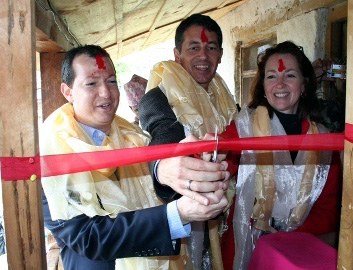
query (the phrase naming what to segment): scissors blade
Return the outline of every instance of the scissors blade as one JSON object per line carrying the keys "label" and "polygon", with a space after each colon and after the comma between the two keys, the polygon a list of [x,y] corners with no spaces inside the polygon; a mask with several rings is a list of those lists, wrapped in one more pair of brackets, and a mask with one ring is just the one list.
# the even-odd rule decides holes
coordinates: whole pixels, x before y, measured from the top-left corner
{"label": "scissors blade", "polygon": [[218,126],[216,126],[215,130],[215,134],[216,148],[213,152],[211,161],[214,163],[217,161],[217,157],[218,145],[218,139],[219,141],[218,134]]}

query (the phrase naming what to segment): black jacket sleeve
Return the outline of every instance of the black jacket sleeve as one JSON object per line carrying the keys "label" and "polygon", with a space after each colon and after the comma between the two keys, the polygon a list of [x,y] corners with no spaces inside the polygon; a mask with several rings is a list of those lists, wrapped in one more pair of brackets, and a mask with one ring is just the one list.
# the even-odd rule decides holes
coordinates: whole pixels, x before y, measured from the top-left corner
{"label": "black jacket sleeve", "polygon": [[151,135],[152,139],[150,145],[173,143],[177,143],[185,138],[184,128],[178,121],[173,111],[170,106],[166,97],[162,91],[157,87],[147,92],[141,99],[139,106],[139,116],[141,125],[143,129],[147,131]]}
{"label": "black jacket sleeve", "polygon": [[114,260],[118,258],[129,257],[154,256],[169,256],[179,254],[180,250],[180,240],[176,240],[174,247],[170,234],[166,211],[166,205],[135,211],[119,213],[116,218],[113,219],[107,216],[96,216],[91,218],[85,215],[80,215],[68,220],[60,220],[52,221],[47,201],[44,192],[42,192],[43,211],[45,227],[51,231],[61,248],[66,247],[80,255],[92,260]]}
{"label": "black jacket sleeve", "polygon": [[[184,128],[178,121],[173,111],[170,106],[166,97],[159,87],[152,89],[145,94],[140,101],[139,106],[139,117],[142,128],[150,134],[152,138],[150,144],[151,145],[174,143],[178,143],[185,138]],[[165,201],[181,196],[169,187],[161,185],[155,178],[153,173],[153,169],[155,165],[155,161],[149,163],[150,170],[153,177],[154,187],[158,195]]]}

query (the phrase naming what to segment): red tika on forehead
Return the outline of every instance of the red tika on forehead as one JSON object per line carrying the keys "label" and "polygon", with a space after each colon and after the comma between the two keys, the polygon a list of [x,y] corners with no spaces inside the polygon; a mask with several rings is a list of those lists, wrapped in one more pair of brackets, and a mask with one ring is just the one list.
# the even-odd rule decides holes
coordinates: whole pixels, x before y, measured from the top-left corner
{"label": "red tika on forehead", "polygon": [[282,59],[279,59],[278,62],[278,71],[281,72],[285,70],[286,68],[284,64]]}
{"label": "red tika on forehead", "polygon": [[98,67],[98,69],[103,69],[105,70],[106,68],[104,62],[103,55],[97,55],[96,58],[96,63]]}
{"label": "red tika on forehead", "polygon": [[204,27],[201,33],[201,37],[200,37],[202,42],[208,42],[208,38],[206,34],[206,33],[205,29],[206,30]]}

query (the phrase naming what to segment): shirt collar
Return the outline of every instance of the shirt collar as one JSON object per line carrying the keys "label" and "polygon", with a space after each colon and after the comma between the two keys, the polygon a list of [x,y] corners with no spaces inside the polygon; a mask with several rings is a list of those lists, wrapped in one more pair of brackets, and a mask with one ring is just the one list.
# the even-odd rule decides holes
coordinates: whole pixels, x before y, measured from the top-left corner
{"label": "shirt collar", "polygon": [[94,142],[97,145],[101,145],[106,135],[103,131],[96,129],[92,127],[86,125],[82,123],[78,122],[80,125],[89,136]]}

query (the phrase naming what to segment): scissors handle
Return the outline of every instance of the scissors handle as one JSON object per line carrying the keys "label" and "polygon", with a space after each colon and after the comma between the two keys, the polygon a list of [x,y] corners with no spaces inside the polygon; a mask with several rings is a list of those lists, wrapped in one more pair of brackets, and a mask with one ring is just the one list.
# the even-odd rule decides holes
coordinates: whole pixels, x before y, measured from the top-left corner
{"label": "scissors handle", "polygon": [[216,148],[213,152],[211,160],[211,162],[215,163],[216,161],[217,163],[217,158],[218,142],[218,126],[216,126],[215,130],[215,134]]}

